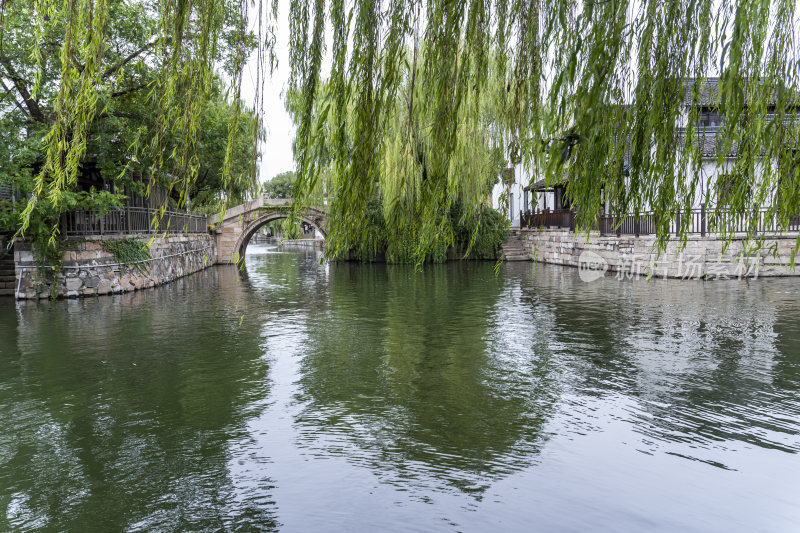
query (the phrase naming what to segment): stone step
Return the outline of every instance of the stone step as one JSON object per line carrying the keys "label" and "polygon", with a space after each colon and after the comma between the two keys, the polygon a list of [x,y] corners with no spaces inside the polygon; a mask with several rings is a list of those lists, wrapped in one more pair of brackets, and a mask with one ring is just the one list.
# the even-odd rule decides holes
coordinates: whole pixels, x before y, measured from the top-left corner
{"label": "stone step", "polygon": [[15,289],[4,289],[0,288],[0,297],[5,296],[9,296],[13,297],[15,294]]}
{"label": "stone step", "polygon": [[0,277],[7,276],[12,276],[12,277],[16,275],[15,270],[13,267],[9,269],[1,267],[0,265]]}
{"label": "stone step", "polygon": [[16,287],[16,283],[14,280],[8,281],[4,281],[0,280],[0,289],[13,289]]}
{"label": "stone step", "polygon": [[529,261],[530,257],[526,250],[523,242],[518,235],[512,235],[501,245],[502,251],[502,257],[504,261]]}

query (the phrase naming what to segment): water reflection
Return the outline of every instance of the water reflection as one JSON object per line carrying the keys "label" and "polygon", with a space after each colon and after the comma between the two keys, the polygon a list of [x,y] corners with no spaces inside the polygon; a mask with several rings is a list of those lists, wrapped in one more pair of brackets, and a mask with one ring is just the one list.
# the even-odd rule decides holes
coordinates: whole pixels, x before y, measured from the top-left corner
{"label": "water reflection", "polygon": [[16,342],[2,344],[0,415],[4,427],[0,440],[0,485],[7,509],[1,529],[106,530],[185,530],[234,527],[274,522],[269,479],[260,479],[257,493],[232,475],[230,463],[247,451],[249,438],[243,430],[244,421],[263,409],[268,390],[268,367],[260,357],[259,324],[238,313],[248,295],[231,282],[225,292],[212,290],[236,272],[217,269],[184,279],[172,286],[113,297],[64,302],[18,304]]}
{"label": "water reflection", "polygon": [[[780,296],[787,289],[796,294],[790,280],[772,280],[758,283],[732,282],[712,283],[659,280],[648,283],[638,280],[621,282],[611,277],[589,284],[561,273],[541,272],[526,282],[523,291],[537,297],[553,314],[551,329],[555,337],[566,341],[561,367],[572,371],[571,386],[584,397],[624,394],[636,399],[641,409],[630,415],[648,453],[660,449],[727,468],[726,464],[706,458],[710,455],[701,451],[717,447],[727,448],[733,442],[796,453],[799,449],[800,413],[795,397],[772,383],[781,379],[776,363],[789,357],[791,364],[782,366],[795,373],[792,390],[796,390],[798,351],[796,330],[792,347],[782,351],[775,342],[782,328],[779,317],[796,316],[798,308],[797,298]],[[562,277],[557,291],[551,290],[548,274]],[[675,451],[668,443],[691,443],[692,450]]]}
{"label": "water reflection", "polygon": [[571,269],[515,263],[503,265],[497,277],[490,263],[447,264],[419,271],[399,266],[321,263],[316,251],[250,247],[244,272],[218,267],[153,291],[81,301],[0,306],[0,530],[330,530],[585,531],[599,528],[624,531],[790,531],[799,523],[800,379],[800,286],[792,279],[757,280],[749,283],[618,280],[610,277],[586,284]]}
{"label": "water reflection", "polygon": [[[304,252],[300,260],[279,254],[252,258],[247,265],[253,287],[290,314],[290,321],[274,310],[264,317],[274,331],[269,350],[292,357],[277,380],[285,384],[282,411],[292,417],[283,429],[295,448],[295,458],[281,458],[294,467],[312,461],[302,475],[282,475],[283,485],[318,486],[309,492],[319,500],[300,521],[292,512],[283,513],[297,529],[321,527],[340,501],[360,510],[354,499],[365,495],[387,515],[375,525],[435,524],[460,530],[483,529],[501,523],[510,530],[525,530],[534,515],[543,530],[583,529],[610,520],[622,529],[707,530],[709,525],[736,524],[742,530],[782,530],[800,518],[800,498],[785,496],[800,468],[792,458],[798,450],[798,332],[781,321],[796,314],[798,290],[789,279],[746,284],[603,279],[586,285],[573,270],[508,263],[497,278],[488,264],[445,265],[416,273],[407,268],[381,265],[318,265],[318,257]],[[361,485],[351,488],[319,479],[354,475]],[[383,486],[404,494],[400,504]],[[291,504],[278,488],[279,501]],[[379,484],[359,474],[368,471]],[[306,283],[300,289],[293,272]],[[758,518],[769,509],[771,519]]]}
{"label": "water reflection", "polygon": [[332,265],[330,277],[330,307],[325,314],[317,314],[309,330],[309,341],[300,369],[298,400],[305,406],[296,419],[301,445],[320,453],[340,454],[380,475],[382,481],[405,487],[412,483],[415,488],[453,486],[478,497],[493,480],[529,465],[542,438],[541,429],[551,413],[556,399],[546,365],[497,355],[490,345],[497,340],[489,327],[501,320],[497,303],[506,288],[506,280],[477,265],[463,264],[430,268],[422,276],[410,267]]}

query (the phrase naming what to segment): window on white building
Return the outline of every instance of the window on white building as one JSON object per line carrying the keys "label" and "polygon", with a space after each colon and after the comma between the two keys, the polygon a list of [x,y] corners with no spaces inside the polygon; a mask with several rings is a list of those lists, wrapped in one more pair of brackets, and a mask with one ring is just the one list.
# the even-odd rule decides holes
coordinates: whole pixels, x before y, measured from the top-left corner
{"label": "window on white building", "polygon": [[719,129],[722,124],[722,118],[718,112],[713,110],[703,110],[698,117],[698,128],[701,130],[711,131]]}

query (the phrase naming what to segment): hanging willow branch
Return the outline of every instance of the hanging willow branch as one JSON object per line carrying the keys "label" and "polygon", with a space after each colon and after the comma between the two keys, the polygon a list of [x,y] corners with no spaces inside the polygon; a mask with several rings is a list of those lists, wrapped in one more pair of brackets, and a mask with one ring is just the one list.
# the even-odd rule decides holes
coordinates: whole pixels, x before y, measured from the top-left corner
{"label": "hanging willow branch", "polygon": [[[550,184],[565,182],[581,228],[589,228],[606,206],[617,216],[655,212],[660,246],[665,246],[675,214],[705,205],[713,214],[713,225],[720,234],[730,239],[737,218],[750,220],[747,237],[758,240],[758,209],[766,208],[786,227],[790,216],[800,215],[799,101],[796,3],[792,0],[513,1],[497,0],[353,2],[351,17],[346,17],[341,0],[292,0],[290,17],[293,83],[299,169],[297,197],[306,204],[322,175],[334,175],[329,191],[331,254],[339,253],[356,242],[371,197],[381,195],[393,225],[415,235],[417,260],[449,237],[445,214],[454,200],[466,201],[472,208],[482,201],[478,185],[486,178],[476,169],[483,147],[499,149],[513,164],[522,163]],[[724,196],[709,175],[712,166],[720,167],[727,183]],[[723,123],[715,132],[702,127],[702,114],[714,113]],[[325,43],[333,59],[330,72],[322,72]],[[679,232],[685,239],[688,217],[684,217]],[[325,34],[333,36],[329,43],[320,42]],[[327,77],[323,91],[319,80]]]}
{"label": "hanging willow branch", "polygon": [[[125,75],[125,70],[132,61],[148,61],[148,67],[158,71],[155,81],[146,85],[155,120],[155,127],[149,131],[142,130],[130,149],[130,160],[149,162],[147,193],[156,189],[166,191],[165,203],[152,222],[158,228],[170,197],[174,196],[180,206],[185,205],[190,187],[198,178],[198,145],[199,129],[219,72],[223,67],[231,81],[234,112],[229,125],[228,145],[222,170],[223,189],[249,190],[254,195],[258,187],[257,175],[258,143],[262,141],[263,88],[256,99],[256,116],[239,117],[246,111],[241,96],[242,73],[254,47],[258,49],[257,84],[263,84],[267,64],[274,66],[272,21],[277,15],[277,9],[265,10],[259,1],[255,23],[258,39],[254,37],[249,12],[252,0],[143,0],[142,10],[156,19],[155,34],[141,47],[111,64],[105,62],[105,39],[109,9],[106,0],[36,0],[32,13],[35,39],[30,52],[38,70],[31,95],[26,101],[34,119],[46,122],[47,109],[41,110],[39,96],[48,96],[53,87],[42,87],[43,72],[51,60],[42,53],[46,36],[63,27],[57,95],[52,100],[52,113],[56,117],[44,140],[43,162],[35,178],[33,191],[21,216],[19,234],[24,235],[41,200],[46,199],[51,226],[50,245],[56,246],[59,214],[67,191],[75,188],[86,154],[87,141],[104,98],[125,94],[111,91],[111,86]],[[244,174],[234,174],[232,151],[240,128],[240,118],[251,128],[253,161]],[[9,61],[4,70],[13,68]]]}
{"label": "hanging willow branch", "polygon": [[[513,0],[352,0],[289,0],[290,50],[289,107],[297,123],[296,156],[298,167],[295,214],[314,201],[327,201],[330,218],[330,253],[340,253],[356,244],[371,201],[379,199],[399,241],[412,242],[416,261],[453,240],[448,214],[456,201],[474,216],[486,193],[486,174],[496,153],[553,183],[565,182],[581,228],[589,228],[605,206],[618,216],[655,212],[660,246],[665,245],[674,215],[705,205],[715,230],[730,239],[737,219],[749,220],[747,237],[758,240],[758,211],[765,208],[785,226],[800,212],[800,161],[796,149],[800,135],[796,1],[792,0]],[[214,70],[221,63],[229,64],[236,106],[230,132],[238,130],[242,72],[253,44],[258,45],[258,83],[275,40],[262,17],[276,19],[276,4],[266,11],[261,0],[152,0],[159,21],[151,59],[161,74],[150,88],[158,123],[147,144],[151,183],[184,193],[197,176],[197,142],[200,109],[211,89]],[[45,198],[58,208],[64,191],[74,186],[98,103],[110,80],[103,75],[116,67],[104,63],[106,0],[35,0],[36,44],[30,52],[41,67],[43,38],[55,24],[66,29],[60,55],[61,77],[51,113],[57,117],[46,139],[46,153],[21,225],[24,231],[39,200]],[[225,183],[245,179],[255,190],[255,163],[246,177],[231,174],[231,142],[222,171]],[[722,123],[713,131],[703,126],[703,117],[713,112]],[[29,104],[46,89],[37,75]],[[722,169],[724,180],[709,180],[711,166]],[[678,233],[685,237],[688,217],[683,217]],[[256,144],[262,121],[259,116],[253,131]],[[250,31],[256,19],[258,43]]]}

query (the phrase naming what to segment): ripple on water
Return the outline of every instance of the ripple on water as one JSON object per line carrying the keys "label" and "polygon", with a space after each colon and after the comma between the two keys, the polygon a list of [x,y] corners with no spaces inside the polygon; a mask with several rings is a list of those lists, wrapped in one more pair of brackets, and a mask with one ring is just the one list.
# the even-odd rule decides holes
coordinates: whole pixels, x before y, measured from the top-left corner
{"label": "ripple on water", "polygon": [[448,264],[423,269],[401,266],[320,263],[317,251],[270,250],[248,253],[245,271],[220,266],[156,290],[76,302],[21,304],[0,310],[0,421],[0,501],[7,507],[0,529],[109,530],[464,530],[591,530],[604,523],[608,530],[789,531],[800,519],[796,480],[800,474],[800,325],[797,321],[800,288],[792,279],[716,283],[603,279],[584,284],[575,270],[525,263],[505,263],[496,276],[491,263]]}

